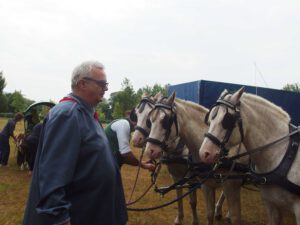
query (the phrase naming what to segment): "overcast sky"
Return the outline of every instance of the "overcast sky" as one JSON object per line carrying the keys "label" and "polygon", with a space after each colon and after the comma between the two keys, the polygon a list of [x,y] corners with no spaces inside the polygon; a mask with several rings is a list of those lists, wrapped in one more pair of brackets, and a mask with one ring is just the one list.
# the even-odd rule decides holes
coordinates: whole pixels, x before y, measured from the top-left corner
{"label": "overcast sky", "polygon": [[125,0],[87,0],[83,1],[65,0],[0,0],[0,68],[3,72],[7,82],[5,92],[20,90],[28,98],[38,101],[51,99],[57,101],[70,91],[70,78],[73,68],[84,60],[95,59],[105,64],[109,85],[109,91],[105,97],[109,98],[109,93],[120,90],[122,80],[126,77],[130,80],[136,90],[146,85],[161,84],[175,84],[203,79],[260,86],[280,89],[287,83],[299,82],[300,60],[300,0],[294,0]]}

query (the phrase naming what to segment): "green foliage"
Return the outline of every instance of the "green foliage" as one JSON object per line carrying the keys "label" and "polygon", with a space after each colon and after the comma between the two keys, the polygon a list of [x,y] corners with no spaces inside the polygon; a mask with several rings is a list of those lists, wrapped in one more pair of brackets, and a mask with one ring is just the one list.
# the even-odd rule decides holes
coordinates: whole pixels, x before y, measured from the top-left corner
{"label": "green foliage", "polygon": [[4,89],[6,85],[5,79],[3,75],[3,71],[1,71],[0,74],[0,94],[2,94]]}
{"label": "green foliage", "polygon": [[129,80],[130,79],[125,78],[122,83],[122,90],[116,93],[112,93],[110,101],[112,106],[112,117],[115,119],[124,117],[126,113],[126,111],[130,110],[136,106],[137,102],[137,96]]}
{"label": "green foliage", "polygon": [[11,94],[12,93],[7,94],[8,104],[8,111],[11,112],[21,112],[25,110],[28,106],[34,102],[34,101],[24,98],[21,92],[22,91],[15,91],[15,92]]}
{"label": "green foliage", "polygon": [[159,92],[160,92],[165,96],[167,96],[167,93],[168,85],[162,86],[156,83],[156,85],[155,83],[152,87],[148,85],[146,85],[146,86],[139,89],[138,88],[137,95],[139,100],[140,100],[142,95],[144,94],[142,93],[147,93],[149,95],[153,95],[153,96]]}
{"label": "green foliage", "polygon": [[124,117],[123,116],[123,112],[122,108],[120,104],[120,102],[115,102],[114,107],[114,111],[113,109],[112,117],[115,119]]}
{"label": "green foliage", "polygon": [[101,111],[105,114],[106,120],[107,121],[113,119],[121,118],[127,115],[125,113],[135,107],[140,100],[144,92],[145,92],[149,95],[154,95],[158,93],[159,91],[163,93],[163,95],[167,95],[167,85],[163,86],[156,84],[154,86],[150,86],[148,85],[139,89],[136,93],[133,88],[133,87],[130,82],[129,79],[125,78],[122,83],[122,87],[121,91],[113,93],[112,93],[110,97],[109,102],[105,102],[101,107]]}
{"label": "green foliage", "polygon": [[299,83],[295,83],[293,84],[287,84],[281,89],[288,91],[300,93],[300,85]]}
{"label": "green foliage", "polygon": [[109,103],[105,98],[102,102],[97,105],[96,110],[99,114],[99,118],[101,122],[107,122],[111,120],[112,120],[112,113],[111,108]]}
{"label": "green foliage", "polygon": [[0,113],[13,113],[23,111],[31,104],[35,101],[30,100],[25,98],[20,91],[16,91],[13,93],[5,93],[4,95],[3,91],[6,85],[6,83],[2,70],[0,73]]}
{"label": "green foliage", "polygon": [[8,112],[8,100],[6,96],[7,95],[5,95],[1,93],[0,94],[0,112],[5,113],[3,112]]}

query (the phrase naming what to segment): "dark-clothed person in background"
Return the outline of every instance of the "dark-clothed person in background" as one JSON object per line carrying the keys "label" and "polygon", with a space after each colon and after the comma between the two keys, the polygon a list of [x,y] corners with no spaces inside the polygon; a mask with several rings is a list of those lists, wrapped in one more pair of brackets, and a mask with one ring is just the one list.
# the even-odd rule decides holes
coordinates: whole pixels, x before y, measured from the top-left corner
{"label": "dark-clothed person in background", "polygon": [[106,75],[102,64],[98,62],[90,61],[83,63],[74,69],[72,76],[72,93],[61,100],[59,104],[52,108],[44,121],[36,157],[29,197],[22,225],[125,225],[127,221],[127,215],[120,173],[117,164],[114,159],[105,134],[98,120],[94,118],[95,111],[94,107],[102,100],[107,87]]}
{"label": "dark-clothed person in background", "polygon": [[21,143],[21,147],[26,153],[26,158],[28,162],[29,165],[30,175],[33,170],[34,166],[34,163],[38,146],[39,140],[40,135],[42,127],[42,123],[39,123],[33,127],[31,133],[27,136],[25,138],[22,144]]}
{"label": "dark-clothed person in background", "polygon": [[9,119],[7,123],[0,133],[0,166],[7,166],[10,153],[10,151],[9,138],[12,137],[16,142],[16,138],[14,134],[15,127],[17,122],[21,121],[23,118],[24,117],[22,113],[18,112],[19,113],[16,113],[13,119]]}
{"label": "dark-clothed person in background", "polygon": [[27,121],[27,127],[26,131],[30,133],[35,125],[39,124],[40,122],[39,115],[36,109],[32,109],[30,113],[31,114],[29,114],[25,116],[25,120]]}

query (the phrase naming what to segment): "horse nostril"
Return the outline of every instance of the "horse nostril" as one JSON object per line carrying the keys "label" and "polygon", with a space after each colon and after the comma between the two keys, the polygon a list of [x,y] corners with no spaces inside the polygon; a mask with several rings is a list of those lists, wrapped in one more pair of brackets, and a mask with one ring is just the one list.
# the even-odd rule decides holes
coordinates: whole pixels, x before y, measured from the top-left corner
{"label": "horse nostril", "polygon": [[140,137],[138,141],[138,143],[142,143],[142,138]]}
{"label": "horse nostril", "polygon": [[210,153],[209,152],[205,152],[204,154],[204,158],[207,159],[210,155]]}

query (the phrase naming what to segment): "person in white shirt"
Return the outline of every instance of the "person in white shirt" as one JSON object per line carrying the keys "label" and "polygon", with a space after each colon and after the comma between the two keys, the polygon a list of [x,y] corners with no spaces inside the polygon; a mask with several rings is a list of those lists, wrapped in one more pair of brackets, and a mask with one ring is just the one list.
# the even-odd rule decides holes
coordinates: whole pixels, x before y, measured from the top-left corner
{"label": "person in white shirt", "polygon": [[[129,118],[122,119],[118,119],[113,121],[105,127],[105,132],[109,141],[112,150],[116,160],[120,168],[124,164],[126,164],[134,166],[139,166],[139,161],[132,152],[130,146],[130,142],[131,134],[134,130],[134,126],[137,124],[134,122],[128,117]],[[152,171],[156,168],[155,167],[152,163],[144,161],[142,161],[141,164],[141,168],[146,169]]]}

